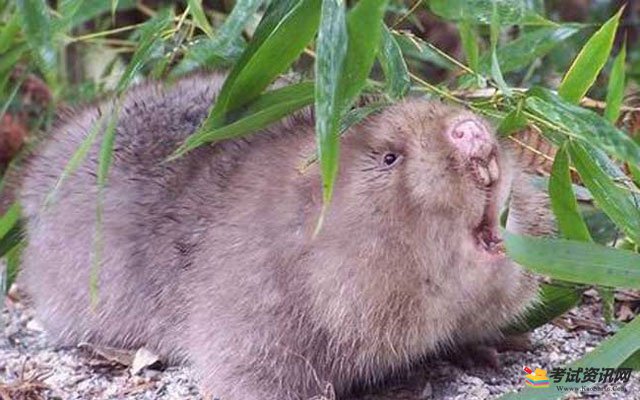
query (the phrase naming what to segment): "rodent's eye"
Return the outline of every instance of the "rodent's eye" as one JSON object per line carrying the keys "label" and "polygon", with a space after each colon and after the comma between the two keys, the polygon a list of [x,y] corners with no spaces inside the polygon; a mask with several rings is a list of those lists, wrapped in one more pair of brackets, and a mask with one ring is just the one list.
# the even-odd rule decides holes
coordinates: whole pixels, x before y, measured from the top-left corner
{"label": "rodent's eye", "polygon": [[382,160],[385,167],[390,167],[398,163],[400,157],[397,153],[387,152],[389,153],[385,153]]}

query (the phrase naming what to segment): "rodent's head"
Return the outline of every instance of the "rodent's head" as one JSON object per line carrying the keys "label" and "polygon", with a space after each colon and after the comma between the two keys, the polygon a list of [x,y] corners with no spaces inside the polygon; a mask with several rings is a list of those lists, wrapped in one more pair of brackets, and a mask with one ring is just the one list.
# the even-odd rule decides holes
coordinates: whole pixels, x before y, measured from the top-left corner
{"label": "rodent's head", "polygon": [[469,230],[480,249],[495,253],[499,241],[496,230],[500,198],[507,190],[509,183],[505,176],[505,156],[500,148],[490,125],[479,116],[460,108],[424,100],[409,100],[393,106],[370,118],[344,137],[342,174],[348,177],[342,183],[351,203],[356,205],[360,213],[373,215],[373,220],[394,221],[419,219],[428,223],[444,219],[450,224]]}
{"label": "rodent's head", "polygon": [[390,356],[425,348],[425,339],[433,349],[445,343],[493,333],[523,310],[535,294],[535,284],[525,271],[502,254],[498,232],[498,212],[511,188],[511,166],[489,123],[482,118],[464,109],[426,100],[408,100],[390,107],[352,128],[342,138],[340,167],[332,204],[319,235],[312,244],[309,254],[313,266],[309,285],[313,288],[315,310],[329,330],[343,333],[347,327],[354,330],[353,337],[367,336],[379,347],[372,353],[377,356],[387,351]]}

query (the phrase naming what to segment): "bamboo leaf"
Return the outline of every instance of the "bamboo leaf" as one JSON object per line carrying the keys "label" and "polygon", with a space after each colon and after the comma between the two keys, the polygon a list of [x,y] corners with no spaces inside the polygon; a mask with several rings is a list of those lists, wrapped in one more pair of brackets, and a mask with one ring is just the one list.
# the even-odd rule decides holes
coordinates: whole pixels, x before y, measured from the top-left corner
{"label": "bamboo leaf", "polygon": [[255,99],[278,75],[285,71],[300,54],[315,35],[318,26],[320,14],[320,0],[304,0],[298,1],[285,0],[272,2],[259,25],[251,42],[231,71],[224,84],[213,108],[203,124],[203,129],[209,129],[223,125],[228,112],[233,111]]}
{"label": "bamboo leaf", "polygon": [[569,167],[569,160],[566,143],[557,151],[554,161],[549,181],[549,193],[551,197],[551,203],[553,211],[556,217],[559,229],[565,238],[573,240],[588,241],[592,241],[588,228],[578,209],[577,202],[573,191]]}
{"label": "bamboo leaf", "polygon": [[585,284],[640,289],[640,254],[625,250],[608,247],[593,243],[557,239],[523,236],[504,231],[503,235],[507,252],[510,258],[534,272],[559,280]]}
{"label": "bamboo leaf", "polygon": [[[557,27],[545,27],[532,31],[526,31],[516,39],[502,46],[497,49],[497,59],[503,73],[515,71],[525,67],[537,59],[547,54],[563,41],[577,33],[581,28],[574,25],[564,25]],[[490,71],[491,65],[491,56],[487,54],[480,60],[480,70],[485,73]]]}
{"label": "bamboo leaf", "polygon": [[138,46],[121,78],[118,83],[116,90],[119,94],[123,93],[129,86],[135,76],[149,60],[154,47],[161,39],[162,32],[172,23],[173,15],[169,9],[165,9],[145,23],[139,30],[139,35]]}
{"label": "bamboo leaf", "polygon": [[[349,110],[343,117],[340,122],[339,135],[342,136],[353,126],[358,124],[370,115],[379,111],[389,105],[389,103],[383,100],[384,101],[375,102],[356,108]],[[301,173],[305,173],[310,166],[314,164],[318,160],[317,153],[308,157],[298,168]]]}
{"label": "bamboo leaf", "polygon": [[527,119],[522,112],[523,111],[519,108],[508,113],[502,120],[497,128],[497,132],[502,136],[508,136],[513,133],[521,130],[527,127],[528,123]]}
{"label": "bamboo leaf", "polygon": [[402,98],[409,89],[411,83],[407,66],[403,57],[400,47],[392,34],[387,27],[383,23],[382,32],[382,39],[379,54],[378,56],[385,75],[387,86],[387,91],[392,98],[397,99]]}
{"label": "bamboo leaf", "polygon": [[636,371],[640,371],[640,350],[638,350],[621,365],[621,367],[630,368],[631,368]]}
{"label": "bamboo leaf", "polygon": [[0,59],[0,76],[8,75],[10,71],[19,60],[27,49],[26,45],[20,44],[13,47],[8,51],[4,53]]}
{"label": "bamboo leaf", "polygon": [[312,103],[314,98],[314,89],[311,81],[294,85],[291,85],[265,93],[249,105],[246,112],[237,120],[225,126],[208,130],[201,130],[188,137],[185,141],[168,159],[169,161],[177,158],[205,143],[241,136],[264,128],[292,112]]}
{"label": "bamboo leaf", "polygon": [[493,10],[491,22],[490,33],[491,55],[491,75],[501,92],[507,97],[511,97],[512,93],[511,89],[506,83],[503,76],[497,56],[497,43],[498,41],[501,23],[500,17],[498,11],[497,3],[493,0]]}
{"label": "bamboo leaf", "polygon": [[610,154],[621,160],[633,163],[640,163],[640,146],[631,139],[623,132],[612,125],[599,115],[591,111],[564,101],[547,89],[536,87],[528,91],[528,96],[525,102],[527,109],[543,120],[551,122],[562,133],[567,136],[580,139],[586,143],[592,144],[605,150]]}
{"label": "bamboo leaf", "polygon": [[584,146],[572,140],[568,147],[572,160],[582,179],[585,185],[590,191],[599,207],[628,235],[637,243],[640,243],[640,209],[632,202],[624,191],[614,183],[610,176],[605,173],[587,151]]}
{"label": "bamboo leaf", "polygon": [[[317,145],[323,182],[323,196],[325,207],[330,202],[332,195],[333,183],[337,174],[339,153],[339,140],[338,129],[342,111],[342,107],[345,102],[340,96],[344,89],[340,88],[343,70],[347,57],[348,44],[349,40],[344,2],[338,0],[323,0],[320,24],[317,42],[317,57],[315,67],[316,82],[315,99],[315,105],[316,119],[315,124]],[[317,224],[320,226],[322,221]]]}
{"label": "bamboo leaf", "polygon": [[404,32],[394,33],[393,34],[405,56],[425,62],[433,63],[439,67],[450,70],[455,70],[457,66],[437,51],[436,51],[434,46],[409,32],[403,31]]}
{"label": "bamboo leaf", "polygon": [[113,147],[115,139],[116,127],[118,121],[120,109],[120,103],[115,103],[109,113],[109,117],[106,129],[103,135],[103,139],[100,150],[97,178],[97,182],[100,190],[105,186],[109,169],[111,164],[112,158]]}
{"label": "bamboo leaf", "polygon": [[45,208],[52,204],[55,199],[58,192],[63,183],[75,172],[85,159],[97,137],[104,127],[107,114],[103,114],[95,121],[94,121],[91,129],[88,134],[83,140],[65,166],[50,193],[46,197],[43,205]]}
{"label": "bamboo leaf", "polygon": [[[113,5],[116,5],[116,11],[120,11],[135,8],[136,4],[136,0],[104,1],[106,0],[65,0],[66,3],[80,3],[77,10],[71,14],[63,13],[62,14],[66,21],[64,22],[68,28],[75,27],[93,19],[107,12],[111,12],[113,15]],[[75,7],[75,4],[70,4],[65,7]]]}
{"label": "bamboo leaf", "polygon": [[484,24],[490,24],[493,16],[496,12],[500,21],[505,25],[513,25],[521,22],[525,16],[528,5],[523,1],[519,0],[503,0],[497,1],[475,0],[429,0],[429,8],[437,15],[445,19],[458,21],[467,18],[472,18],[473,23]]}
{"label": "bamboo leaf", "polygon": [[111,11],[112,19],[115,19],[115,14],[118,8],[118,6],[119,0],[111,0]]}
{"label": "bamboo leaf", "polygon": [[640,187],[640,167],[637,166],[633,164],[628,164],[629,170],[631,174],[632,178],[634,182],[637,187]]}
{"label": "bamboo leaf", "polygon": [[339,151],[338,132],[340,119],[349,108],[363,88],[376,56],[382,32],[382,20],[387,0],[362,0],[350,11],[346,21],[346,48],[335,45],[345,38],[344,9],[341,2],[334,0],[324,0],[323,5],[323,13],[318,46],[318,57],[316,63],[316,133],[318,145],[318,155],[322,172],[323,192],[323,210],[316,228],[316,234],[322,224],[324,213],[332,199],[334,181],[338,170]]}
{"label": "bamboo leaf", "polygon": [[58,4],[58,12],[61,18],[54,24],[56,31],[67,31],[71,25],[73,21],[75,16],[82,7],[84,2],[81,0],[61,0]]}
{"label": "bamboo leaf", "polygon": [[10,231],[12,229],[17,225],[20,218],[21,213],[21,209],[19,203],[13,203],[5,213],[0,219],[0,239],[4,238]]}
{"label": "bamboo leaf", "polygon": [[57,88],[57,55],[55,47],[54,34],[49,9],[46,2],[41,0],[16,0],[17,7],[22,19],[25,35],[30,46],[35,55],[37,64],[52,89]]}
{"label": "bamboo leaf", "polygon": [[[20,227],[16,226],[17,229],[13,230],[7,235],[13,237],[12,243],[7,243],[7,247],[0,244],[0,254],[4,254],[6,262],[6,273],[3,281],[0,285],[0,287],[4,286],[2,293],[6,294],[11,287],[17,276],[20,264],[20,259],[22,251],[25,245],[22,239],[22,233]],[[4,238],[8,240],[8,237]],[[0,280],[2,280],[1,276]]]}
{"label": "bamboo leaf", "polygon": [[4,54],[6,52],[14,45],[14,41],[16,37],[20,30],[20,19],[18,14],[13,14],[6,25],[2,29],[0,32],[0,54]]}
{"label": "bamboo leaf", "polygon": [[578,103],[584,96],[595,81],[599,73],[605,64],[610,54],[614,39],[618,26],[620,17],[624,8],[621,8],[618,12],[601,27],[587,42],[583,47],[565,75],[558,89],[559,95],[570,103]]}
{"label": "bamboo leaf", "polygon": [[625,81],[626,42],[615,59],[613,65],[607,90],[606,105],[604,113],[605,118],[613,124],[616,122],[620,114],[620,110],[624,95]]}
{"label": "bamboo leaf", "polygon": [[213,38],[213,31],[211,26],[203,9],[202,4],[202,0],[188,0],[189,10],[194,20],[197,25],[209,38]]}
{"label": "bamboo leaf", "polygon": [[220,66],[231,66],[233,62],[237,61],[245,49],[246,45],[241,35],[244,28],[263,2],[263,0],[238,0],[223,24],[212,39],[205,38],[200,40],[190,47],[184,58],[172,71],[173,76],[181,75],[194,70],[205,67],[210,68]]}
{"label": "bamboo leaf", "polygon": [[477,40],[477,31],[473,26],[469,18],[465,18],[458,24],[458,28],[461,40],[468,66],[474,71],[478,72],[479,62],[479,50]]}
{"label": "bamboo leaf", "polygon": [[[565,368],[584,368],[588,367],[599,368],[615,368],[619,367],[632,357],[640,350],[640,318],[636,318],[621,329],[613,336],[603,341],[599,346],[577,361],[566,365]],[[546,388],[526,388],[519,393],[511,393],[500,397],[499,400],[523,400],[556,399],[564,397],[569,393],[559,390],[554,383]],[[571,387],[574,388],[586,387],[594,385],[596,383],[574,382],[566,382],[566,379],[557,384],[567,388]]]}
{"label": "bamboo leaf", "polygon": [[344,111],[350,107],[353,101],[357,98],[364,87],[378,50],[378,46],[382,32],[381,23],[387,0],[362,0],[350,11],[347,18],[348,48],[340,84],[342,102]]}

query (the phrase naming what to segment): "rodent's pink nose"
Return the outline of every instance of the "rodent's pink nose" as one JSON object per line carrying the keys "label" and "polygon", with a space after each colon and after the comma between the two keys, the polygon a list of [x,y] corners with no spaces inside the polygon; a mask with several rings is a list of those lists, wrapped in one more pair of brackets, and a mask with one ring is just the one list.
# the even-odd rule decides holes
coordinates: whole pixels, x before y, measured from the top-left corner
{"label": "rodent's pink nose", "polygon": [[455,121],[446,132],[447,137],[457,151],[457,155],[461,162],[469,168],[471,177],[481,186],[490,186],[500,178],[500,169],[496,157],[496,144],[494,139],[486,126],[480,121],[470,118]]}
{"label": "rodent's pink nose", "polygon": [[454,146],[466,156],[472,157],[476,152],[486,145],[491,143],[491,135],[481,123],[472,119],[465,119],[454,124],[449,130],[448,135]]}
{"label": "rodent's pink nose", "polygon": [[473,118],[467,118],[459,120],[452,121],[449,126],[446,132],[447,138],[450,142],[458,151],[458,155],[461,159],[466,160],[474,158],[484,159],[487,161],[489,156],[493,151],[495,147],[495,141],[488,129],[481,121]]}

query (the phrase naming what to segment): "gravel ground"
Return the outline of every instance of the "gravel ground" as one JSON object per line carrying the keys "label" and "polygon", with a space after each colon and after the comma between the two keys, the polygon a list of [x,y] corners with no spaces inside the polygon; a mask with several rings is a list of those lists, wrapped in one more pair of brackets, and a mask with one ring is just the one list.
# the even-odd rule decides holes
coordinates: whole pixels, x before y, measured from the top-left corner
{"label": "gravel ground", "polygon": [[[32,316],[31,310],[25,308],[19,303],[7,299],[0,324],[0,400],[83,399],[158,399],[203,400],[196,383],[190,377],[188,369],[171,367],[161,371],[146,368],[137,374],[131,373],[132,369],[83,349],[56,349],[47,344],[46,334]],[[569,314],[555,324],[548,324],[536,330],[532,335],[532,348],[525,352],[504,352],[499,355],[500,366],[497,370],[484,367],[459,367],[444,361],[437,361],[420,377],[419,390],[413,390],[408,398],[456,400],[471,399],[494,399],[505,393],[524,388],[522,365],[551,369],[576,359],[596,346],[607,335],[605,325],[597,315],[593,304],[583,306]],[[572,398],[624,399],[640,399],[640,376],[635,373],[623,391]],[[364,395],[363,399],[372,398]]]}

